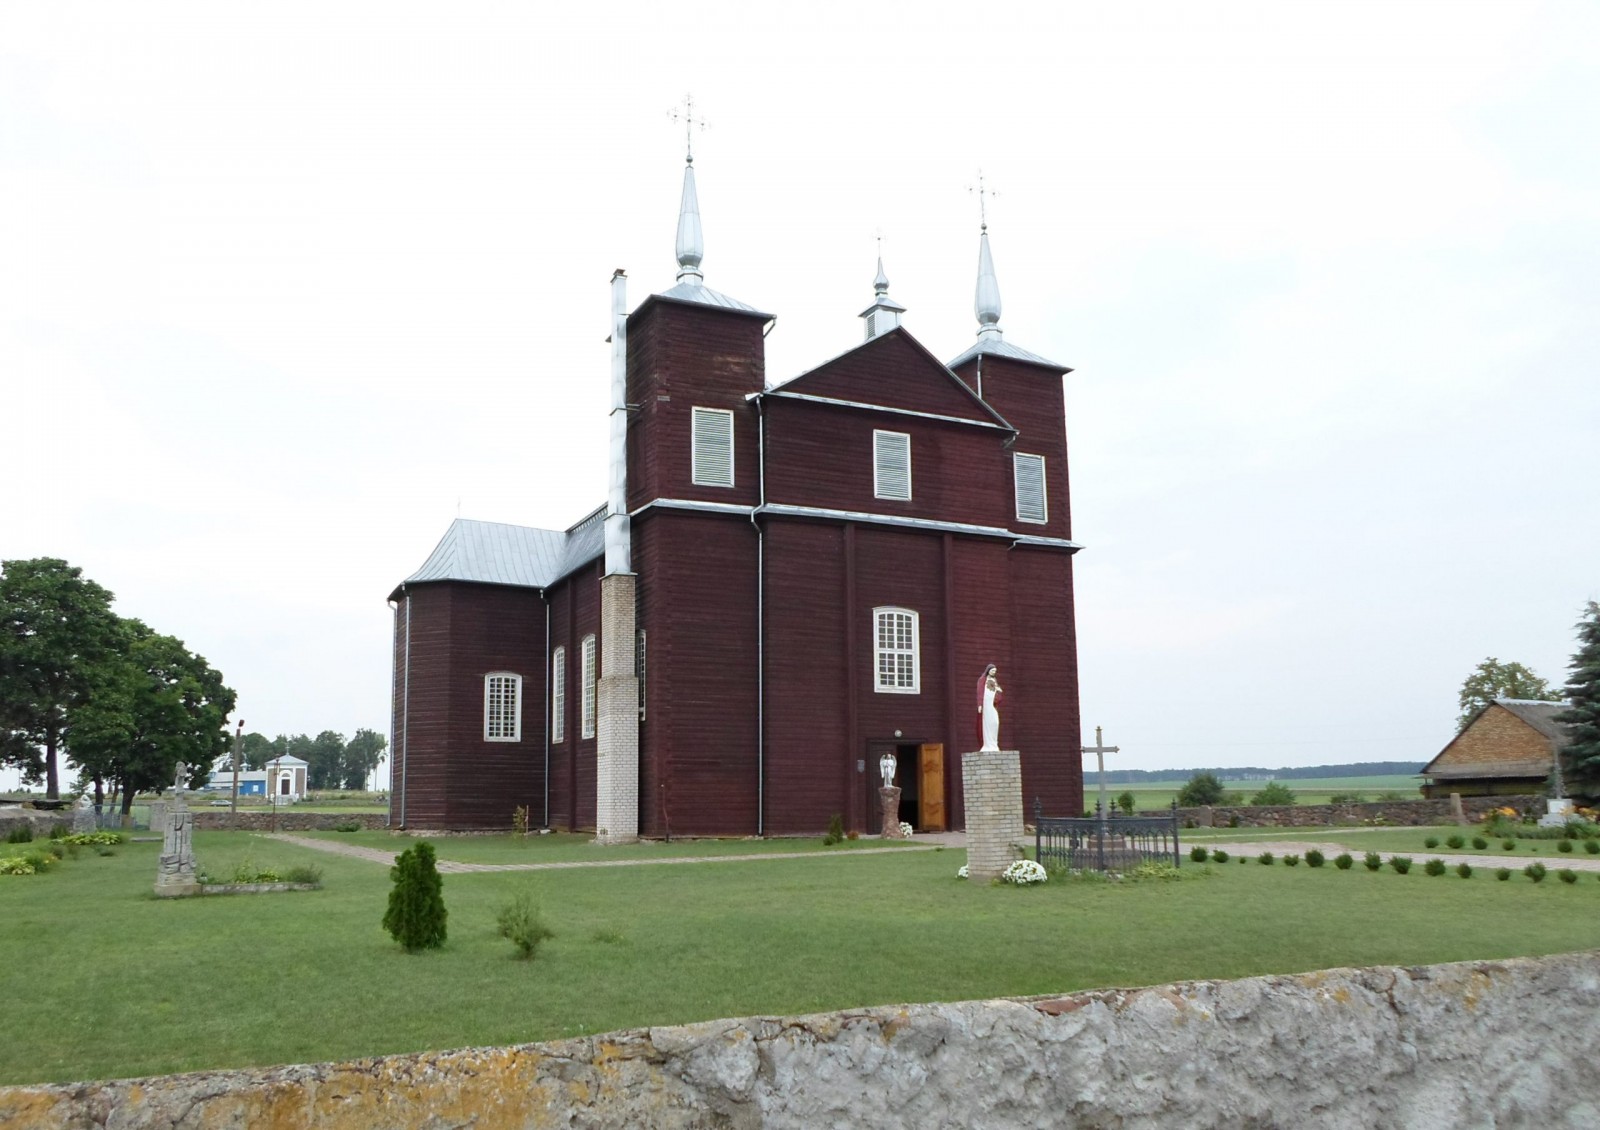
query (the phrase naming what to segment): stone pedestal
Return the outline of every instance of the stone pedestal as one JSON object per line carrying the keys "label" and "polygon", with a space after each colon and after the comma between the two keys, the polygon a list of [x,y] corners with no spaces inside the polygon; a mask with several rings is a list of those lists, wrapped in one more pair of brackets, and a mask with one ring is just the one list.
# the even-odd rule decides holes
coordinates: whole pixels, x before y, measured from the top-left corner
{"label": "stone pedestal", "polygon": [[1539,818],[1539,826],[1552,827],[1563,826],[1571,820],[1575,814],[1574,810],[1575,806],[1573,801],[1568,798],[1553,798],[1546,801],[1547,813]]}
{"label": "stone pedestal", "polygon": [[154,889],[157,897],[182,897],[200,894],[202,888],[197,878],[192,843],[192,815],[181,792],[175,796],[165,814],[162,852],[158,860],[158,874]]}
{"label": "stone pedestal", "polygon": [[[149,827],[152,832],[161,832],[165,829],[169,808],[168,801],[158,799],[151,802],[150,806]],[[131,828],[133,817],[130,812],[127,827]]]}
{"label": "stone pedestal", "polygon": [[1012,845],[1024,835],[1023,803],[1019,752],[1015,750],[964,752],[962,762],[968,876],[975,881],[996,879],[1016,858]]}
{"label": "stone pedestal", "polygon": [[878,789],[881,804],[882,820],[881,836],[885,839],[904,839],[900,828],[899,807],[902,790],[898,787],[890,786]]}
{"label": "stone pedestal", "polygon": [[635,842],[638,837],[639,788],[639,683],[636,672],[636,648],[635,575],[617,572],[601,579],[600,671],[597,688],[596,843],[615,844]]}

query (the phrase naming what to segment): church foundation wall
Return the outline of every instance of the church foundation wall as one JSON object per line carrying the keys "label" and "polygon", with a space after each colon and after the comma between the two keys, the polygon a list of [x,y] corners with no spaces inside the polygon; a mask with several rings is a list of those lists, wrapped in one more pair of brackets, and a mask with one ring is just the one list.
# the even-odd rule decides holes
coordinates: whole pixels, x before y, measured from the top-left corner
{"label": "church foundation wall", "polygon": [[12,1130],[171,1127],[205,1130],[268,1125],[324,1130],[364,1127],[586,1128],[631,1125],[673,1128],[1128,1126],[1155,1128],[1296,1127],[1591,1126],[1600,1123],[1600,1076],[1591,1067],[1591,1050],[1600,1039],[1600,953],[1413,967],[1384,967],[1080,992],[1063,996],[877,1007],[801,1017],[762,1017],[625,1031],[543,1044],[424,1053],[328,1064],[211,1072],[115,1082],[0,1088],[0,1124]]}

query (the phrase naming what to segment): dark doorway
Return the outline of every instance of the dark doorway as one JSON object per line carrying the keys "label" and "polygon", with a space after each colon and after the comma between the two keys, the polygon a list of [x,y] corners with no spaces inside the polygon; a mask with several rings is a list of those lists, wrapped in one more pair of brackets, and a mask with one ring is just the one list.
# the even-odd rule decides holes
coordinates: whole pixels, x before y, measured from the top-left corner
{"label": "dark doorway", "polygon": [[899,815],[901,821],[911,824],[914,830],[922,831],[920,820],[920,792],[922,775],[919,770],[919,744],[896,741],[884,742],[868,742],[866,819],[863,823],[863,835],[879,835],[882,830],[882,812],[879,791],[882,784],[879,762],[885,752],[894,752],[897,762],[894,784],[901,788]]}

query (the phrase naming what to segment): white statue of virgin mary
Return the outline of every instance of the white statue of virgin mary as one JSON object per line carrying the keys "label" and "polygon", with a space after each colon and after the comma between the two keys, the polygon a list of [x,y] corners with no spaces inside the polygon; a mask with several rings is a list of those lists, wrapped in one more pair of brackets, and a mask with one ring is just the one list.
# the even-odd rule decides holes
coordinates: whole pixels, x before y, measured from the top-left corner
{"label": "white statue of virgin mary", "polygon": [[997,667],[990,663],[977,683],[977,710],[981,743],[980,752],[999,751],[999,716],[998,707],[1003,697],[1003,692],[997,681]]}

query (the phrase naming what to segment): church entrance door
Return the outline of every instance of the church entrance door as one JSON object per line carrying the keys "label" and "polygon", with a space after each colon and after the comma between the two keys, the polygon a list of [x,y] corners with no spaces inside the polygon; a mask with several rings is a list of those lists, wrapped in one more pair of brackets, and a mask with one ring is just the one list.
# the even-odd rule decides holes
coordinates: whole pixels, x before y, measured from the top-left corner
{"label": "church entrance door", "polygon": [[923,832],[942,832],[946,830],[944,795],[944,746],[938,743],[924,743],[918,747],[918,815],[916,821],[917,830]]}
{"label": "church entrance door", "polygon": [[[882,784],[878,761],[885,752],[894,752],[897,764],[894,783],[902,789],[899,806],[900,820],[912,824],[916,831],[926,830],[923,820],[926,811],[922,800],[923,774],[921,770],[921,747],[918,743],[888,742],[868,742],[868,788],[867,807],[863,810],[869,815],[862,833],[875,836],[882,831],[882,809],[878,791]],[[942,820],[942,784],[939,796]]]}

